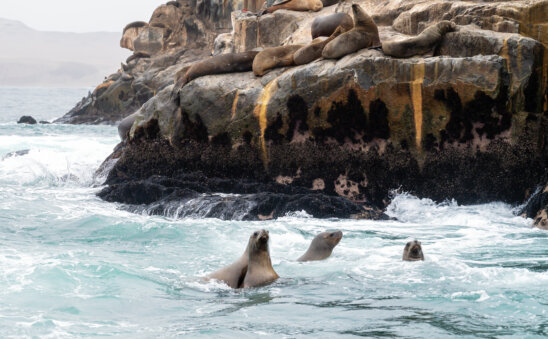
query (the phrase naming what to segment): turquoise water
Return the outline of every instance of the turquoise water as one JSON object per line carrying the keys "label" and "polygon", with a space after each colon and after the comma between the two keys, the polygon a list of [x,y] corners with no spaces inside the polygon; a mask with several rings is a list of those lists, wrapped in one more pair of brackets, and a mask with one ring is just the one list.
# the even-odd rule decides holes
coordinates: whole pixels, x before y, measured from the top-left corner
{"label": "turquoise water", "polygon": [[[400,221],[317,220],[300,213],[275,221],[255,222],[186,219],[180,220],[127,213],[115,204],[105,203],[94,195],[100,189],[93,177],[94,171],[118,142],[116,128],[105,126],[37,125],[24,127],[13,122],[24,112],[40,119],[52,119],[61,115],[85,94],[87,90],[56,90],[46,95],[39,89],[17,90],[0,88],[0,154],[30,148],[29,154],[0,161],[0,338],[111,336],[129,338],[180,337],[299,338],[303,337],[324,338],[360,336],[373,337],[543,337],[548,335],[548,232],[531,228],[531,221],[513,215],[513,206],[497,203],[474,206],[459,206],[455,203],[437,204],[405,194],[397,196],[387,212]],[[246,290],[232,290],[219,283],[198,279],[241,256],[250,233],[261,228],[269,229],[271,236],[271,252],[274,268],[282,278],[270,286]],[[293,261],[304,252],[314,235],[328,229],[341,229],[345,235],[329,259],[321,262],[301,263]],[[422,262],[401,262],[404,243],[415,238],[422,241],[426,260]]]}

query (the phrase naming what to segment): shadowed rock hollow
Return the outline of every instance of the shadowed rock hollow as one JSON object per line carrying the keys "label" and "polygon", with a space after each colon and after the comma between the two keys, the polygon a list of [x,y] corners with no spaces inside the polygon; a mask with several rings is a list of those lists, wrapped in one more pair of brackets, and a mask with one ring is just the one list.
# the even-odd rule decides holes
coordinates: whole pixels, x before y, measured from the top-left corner
{"label": "shadowed rock hollow", "polygon": [[[456,31],[446,35],[431,55],[400,59],[388,57],[378,50],[361,50],[337,60],[318,60],[306,65],[275,69],[259,79],[250,72],[213,75],[196,78],[174,93],[173,79],[176,72],[211,53],[216,35],[224,33],[216,52],[242,52],[257,48],[310,42],[310,24],[315,17],[349,9],[350,5],[343,2],[314,13],[282,10],[259,17],[238,11],[244,5],[236,1],[223,8],[180,1],[159,7],[149,23],[127,28],[122,44],[134,48],[136,56],[63,119],[69,122],[103,122],[119,120],[137,110],[137,118],[126,140],[106,163],[113,165],[107,180],[108,187],[100,194],[105,200],[149,205],[158,202],[188,201],[197,194],[209,197],[212,192],[236,194],[273,194],[277,198],[258,212],[249,207],[241,218],[267,218],[282,215],[293,208],[321,217],[382,217],[380,212],[387,204],[390,190],[399,189],[436,200],[454,199],[464,204],[500,201],[522,203],[546,174],[548,1],[425,1],[357,1],[378,23],[381,41],[397,40],[420,33],[425,27],[442,20],[450,20],[459,25]],[[263,196],[224,199],[225,205],[269,200]],[[299,194],[319,197],[314,203],[289,203]],[[333,213],[314,211],[310,206],[338,206]],[[132,196],[139,190],[143,199]]]}

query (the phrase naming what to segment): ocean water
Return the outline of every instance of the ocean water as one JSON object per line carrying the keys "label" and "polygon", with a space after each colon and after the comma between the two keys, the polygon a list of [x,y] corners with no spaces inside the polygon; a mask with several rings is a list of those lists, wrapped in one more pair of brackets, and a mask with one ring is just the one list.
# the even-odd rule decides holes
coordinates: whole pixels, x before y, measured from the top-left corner
{"label": "ocean water", "polygon": [[[9,152],[30,149],[28,154],[6,158],[0,161],[0,338],[42,337],[57,338],[109,336],[127,338],[179,337],[202,338],[296,338],[373,337],[438,338],[454,336],[467,337],[543,337],[548,335],[548,233],[531,227],[531,221],[513,215],[514,206],[498,203],[473,206],[460,206],[454,202],[439,204],[405,194],[396,195],[387,212],[399,221],[318,220],[297,213],[275,221],[259,222],[222,221],[213,219],[176,219],[128,213],[115,204],[103,202],[94,195],[100,189],[92,174],[118,141],[116,128],[106,126],[18,125],[13,122],[21,115],[30,114],[41,120],[50,120],[63,114],[86,93],[88,89],[0,89],[0,158]],[[237,259],[243,252],[250,234],[261,227],[270,230],[272,265],[281,278],[270,286],[234,291],[221,283],[202,281],[201,277]],[[295,262],[318,232],[341,229],[345,235],[330,258],[322,262],[301,263]],[[425,262],[401,262],[404,243],[415,238],[422,240]]]}

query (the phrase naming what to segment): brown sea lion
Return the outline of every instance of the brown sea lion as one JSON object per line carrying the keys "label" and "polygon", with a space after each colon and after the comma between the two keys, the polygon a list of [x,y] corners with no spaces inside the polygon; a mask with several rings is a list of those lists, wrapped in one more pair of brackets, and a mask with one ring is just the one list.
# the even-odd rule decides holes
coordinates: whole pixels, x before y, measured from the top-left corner
{"label": "brown sea lion", "polygon": [[452,22],[444,20],[428,27],[418,35],[414,37],[400,41],[388,41],[382,43],[382,49],[385,55],[400,58],[405,58],[417,55],[422,55],[431,52],[441,40],[446,33],[454,31],[456,28],[456,24]]}
{"label": "brown sea lion", "polygon": [[416,240],[407,243],[404,249],[403,254],[403,258],[401,258],[405,261],[422,261],[424,260],[424,256],[422,251],[422,247],[420,242]]}
{"label": "brown sea lion", "polygon": [[349,31],[354,27],[354,23],[352,17],[346,13],[335,13],[329,15],[318,17],[314,19],[311,25],[311,29],[312,39],[316,39],[317,37],[324,36],[328,37],[331,36],[338,26],[342,26],[345,31]]}
{"label": "brown sea lion", "polygon": [[349,31],[342,34],[327,44],[323,50],[322,55],[324,58],[331,59],[336,59],[364,48],[380,46],[381,45],[377,26],[371,17],[357,4],[353,4],[352,7],[354,18],[354,28]]}
{"label": "brown sea lion", "polygon": [[287,46],[282,46],[267,48],[256,55],[255,59],[253,61],[253,73],[257,76],[262,76],[267,73],[268,70],[275,68],[294,65],[293,55],[296,51],[305,46],[306,45],[285,45]]}
{"label": "brown sea lion", "polygon": [[213,279],[225,282],[229,286],[236,289],[241,287],[243,283],[247,271],[248,261],[248,249],[246,249],[242,256],[237,260],[228,266],[214,272],[207,276],[208,279]]}
{"label": "brown sea lion", "polygon": [[287,0],[274,5],[267,8],[259,14],[262,15],[272,13],[280,9],[284,9],[296,11],[306,11],[310,10],[315,12],[319,11],[323,8],[323,4],[321,0]]}
{"label": "brown sea lion", "polygon": [[347,30],[341,26],[339,26],[328,39],[316,41],[316,39],[310,44],[300,49],[294,53],[293,57],[295,65],[300,65],[307,64],[321,57],[322,56],[322,52],[327,43],[328,43],[334,39],[338,36]]}
{"label": "brown sea lion", "polygon": [[241,287],[246,288],[263,286],[272,282],[279,278],[278,274],[273,269],[270,256],[268,243],[269,239],[269,233],[265,230],[261,230],[253,233],[250,238],[247,250],[248,254],[248,265],[246,274],[243,283]]}
{"label": "brown sea lion", "polygon": [[333,232],[323,232],[317,235],[312,241],[308,249],[297,261],[303,262],[306,261],[311,261],[322,260],[328,258],[337,244],[339,243],[343,235],[342,231],[335,231]]}
{"label": "brown sea lion", "polygon": [[189,82],[199,77],[215,74],[219,74],[251,71],[254,59],[258,53],[257,51],[247,51],[249,52],[223,54],[211,57],[193,64],[185,72],[185,68],[178,72],[176,76],[175,87],[175,91],[181,88]]}

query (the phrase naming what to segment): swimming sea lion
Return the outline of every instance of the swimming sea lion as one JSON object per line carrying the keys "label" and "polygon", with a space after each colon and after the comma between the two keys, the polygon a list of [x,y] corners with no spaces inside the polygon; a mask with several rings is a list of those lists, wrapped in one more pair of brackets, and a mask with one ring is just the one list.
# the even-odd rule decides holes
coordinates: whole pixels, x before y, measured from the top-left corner
{"label": "swimming sea lion", "polygon": [[343,31],[349,31],[354,27],[354,23],[352,17],[346,13],[336,13],[328,15],[319,17],[314,19],[311,25],[311,29],[312,39],[315,39],[320,36],[324,36],[328,37],[331,36],[338,26],[342,26],[345,30]]}
{"label": "swimming sea lion", "polygon": [[269,238],[269,233],[265,230],[261,230],[253,233],[250,238],[247,249],[248,255],[248,265],[246,274],[243,283],[241,287],[245,288],[262,286],[270,283],[279,278],[278,274],[273,269],[270,257],[268,244]]}
{"label": "swimming sea lion", "polygon": [[343,235],[342,231],[336,231],[332,232],[323,232],[317,235],[312,241],[308,249],[305,254],[296,260],[302,262],[307,261],[311,261],[322,260],[328,258],[331,254],[334,248],[340,241]]}
{"label": "swimming sea lion", "polygon": [[322,1],[318,0],[287,0],[269,7],[260,13],[261,16],[268,13],[272,13],[280,9],[284,9],[296,11],[306,11],[310,10],[316,12],[322,9],[323,5]]}
{"label": "swimming sea lion", "polygon": [[213,279],[225,282],[229,286],[236,289],[241,287],[243,283],[247,271],[248,263],[248,249],[246,249],[242,256],[237,260],[228,266],[214,272],[207,276],[208,279]]}
{"label": "swimming sea lion", "polygon": [[436,24],[429,26],[418,35],[414,37],[400,41],[388,41],[382,43],[382,49],[385,55],[401,58],[410,57],[416,55],[422,55],[432,51],[441,40],[446,33],[454,31],[456,28],[456,24],[452,22],[444,20]]}
{"label": "swimming sea lion", "polygon": [[282,46],[267,48],[256,55],[252,65],[253,73],[257,76],[261,76],[265,74],[269,70],[275,68],[287,66],[294,65],[293,55],[296,51],[305,46],[306,45],[285,45],[287,46]]}
{"label": "swimming sea lion", "polygon": [[424,260],[424,256],[422,251],[422,247],[420,242],[416,240],[407,243],[404,249],[403,254],[403,258],[401,258],[405,261],[422,261]]}
{"label": "swimming sea lion", "polygon": [[353,4],[352,7],[354,18],[354,28],[349,31],[342,34],[327,44],[323,50],[322,55],[324,58],[331,59],[336,59],[364,48],[380,46],[381,45],[377,26],[371,17],[357,4]]}
{"label": "swimming sea lion", "polygon": [[254,59],[259,52],[255,51],[247,51],[249,52],[223,54],[207,58],[192,65],[184,72],[180,71],[177,74],[175,90],[179,89],[189,82],[199,77],[215,74],[219,74],[251,71]]}

